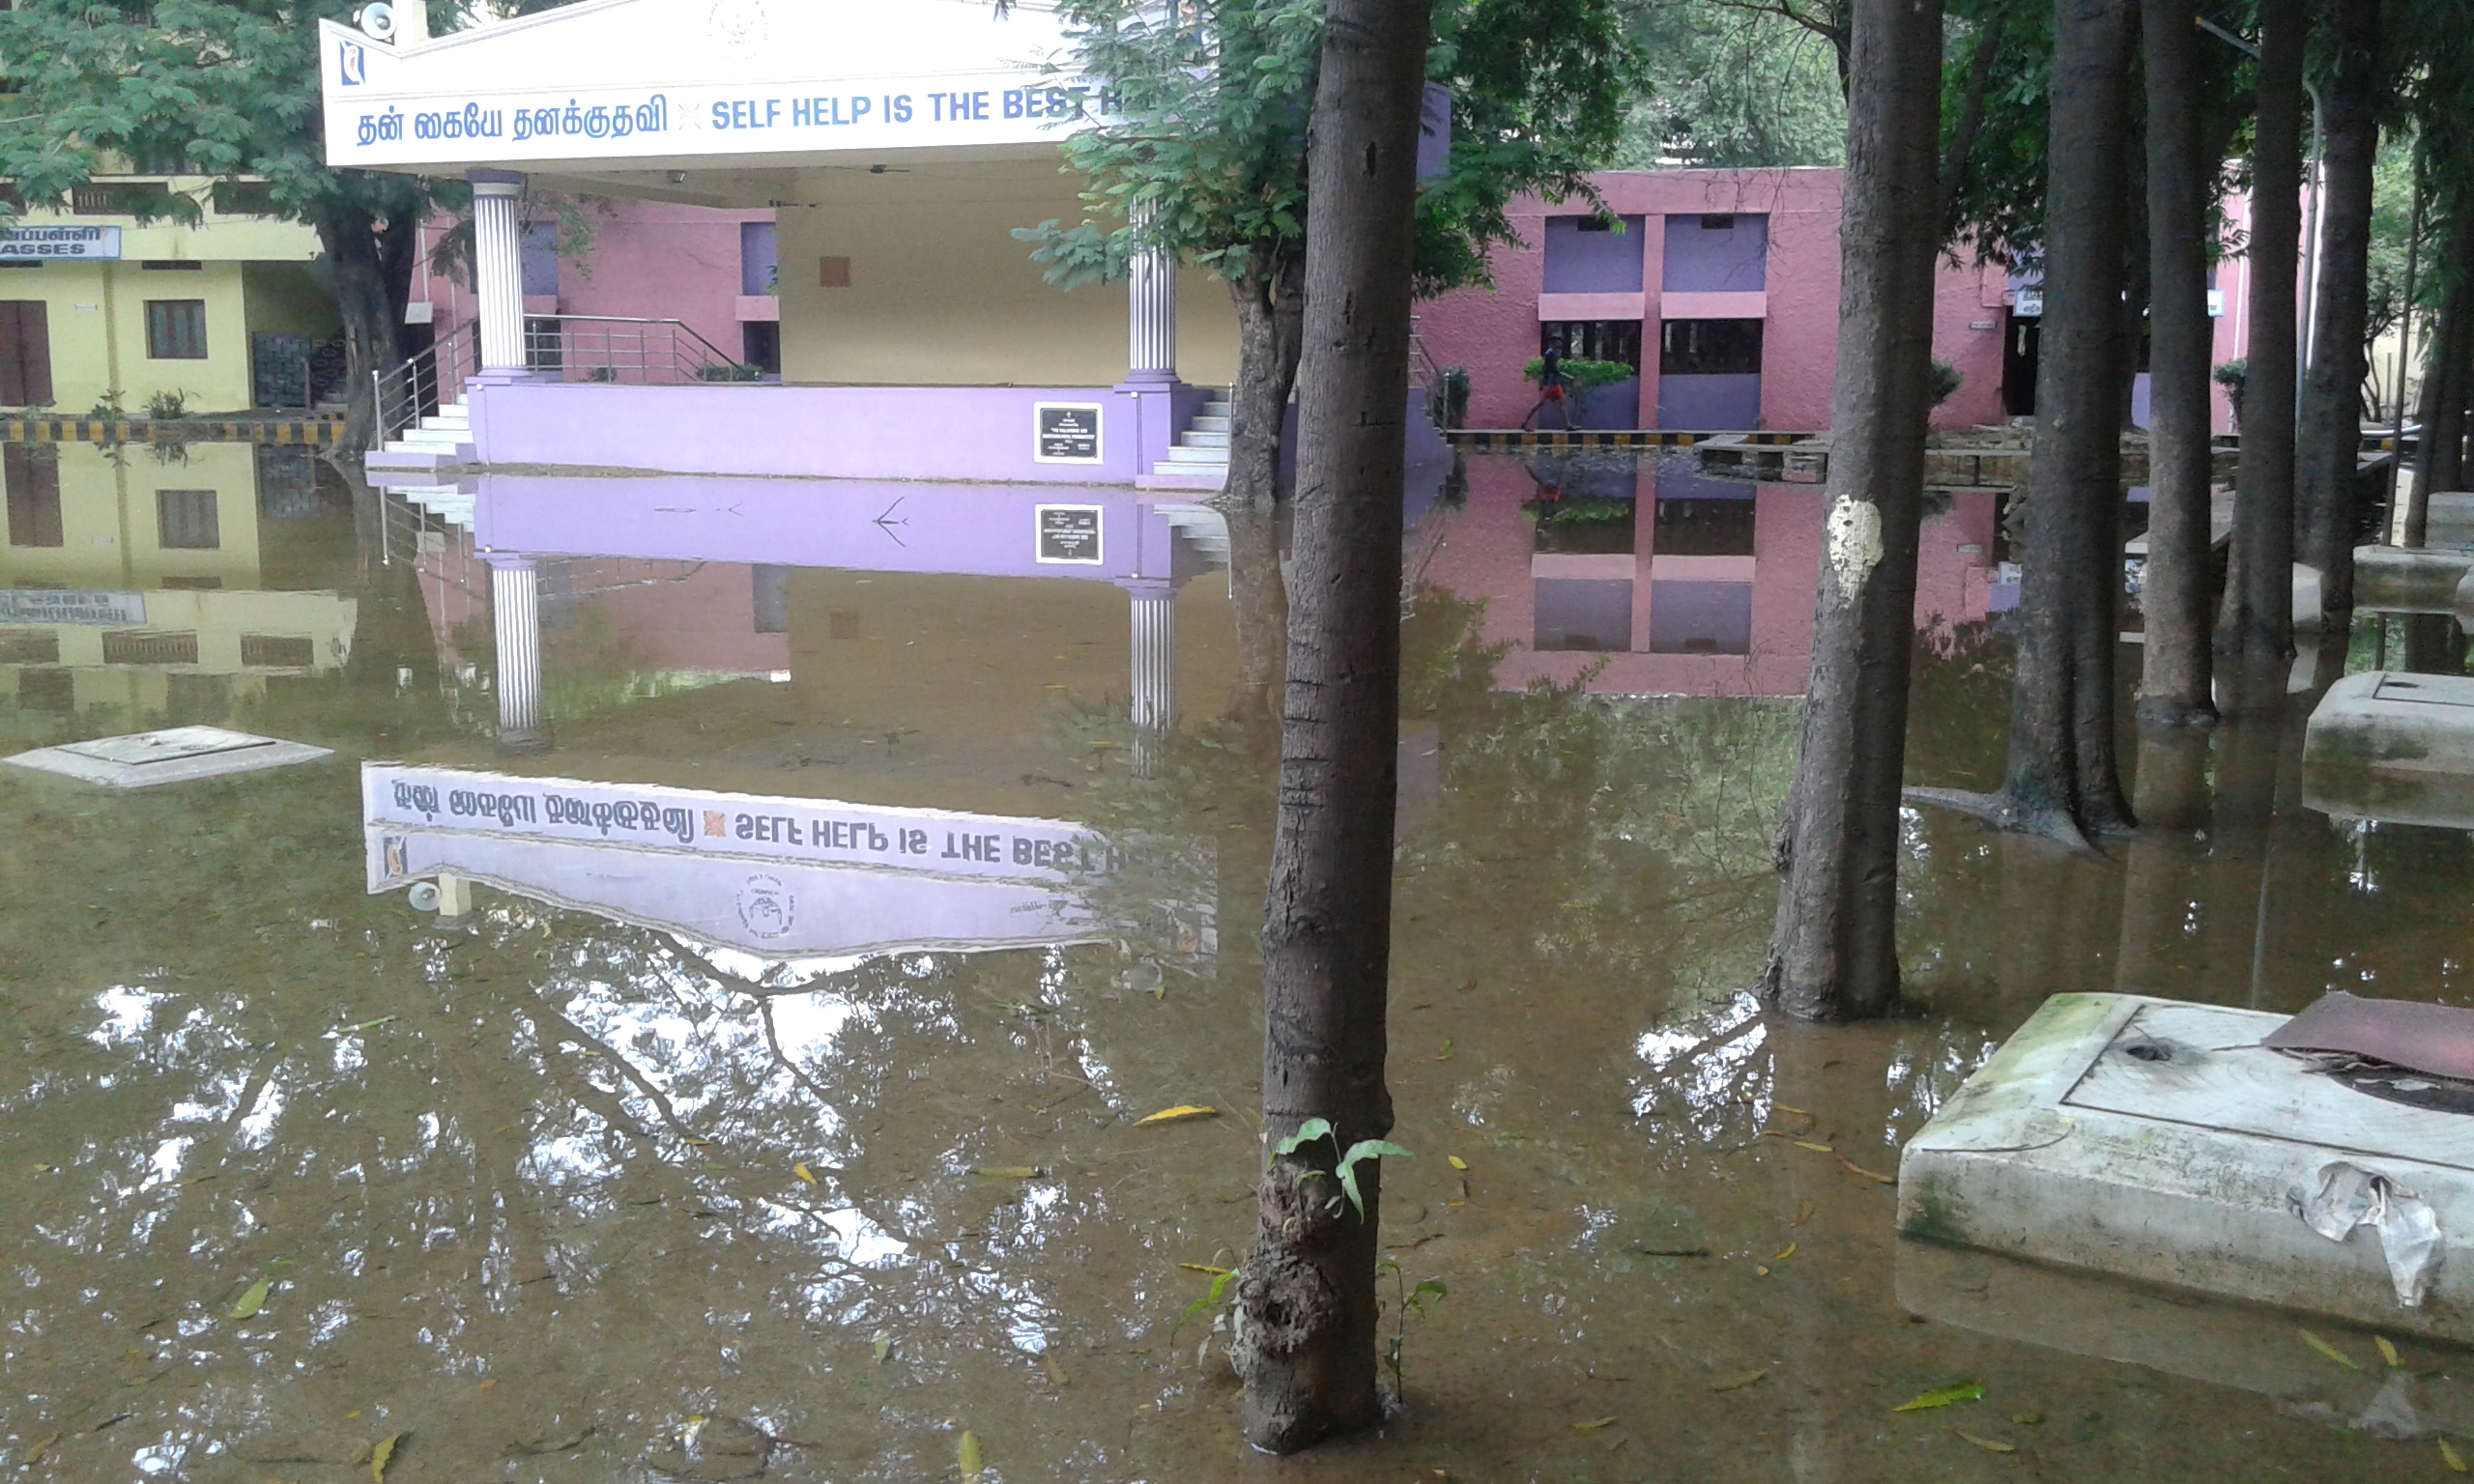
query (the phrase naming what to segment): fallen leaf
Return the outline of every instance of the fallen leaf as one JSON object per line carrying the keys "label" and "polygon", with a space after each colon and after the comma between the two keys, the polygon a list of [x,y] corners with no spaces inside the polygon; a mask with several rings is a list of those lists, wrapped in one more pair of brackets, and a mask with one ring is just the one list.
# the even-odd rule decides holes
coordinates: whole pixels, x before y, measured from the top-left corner
{"label": "fallen leaf", "polygon": [[1766,1370],[1754,1370],[1712,1383],[1709,1389],[1714,1393],[1726,1393],[1745,1388],[1762,1381],[1767,1375]]}
{"label": "fallen leaf", "polygon": [[888,1331],[879,1329],[873,1338],[874,1356],[877,1362],[881,1365],[888,1357],[892,1347],[892,1339]]}
{"label": "fallen leaf", "polygon": [[373,1019],[345,1026],[330,1034],[340,1037],[380,1027],[397,1020],[398,1016],[393,1013]]}
{"label": "fallen leaf", "polygon": [[1799,1227],[1808,1223],[1814,1211],[1812,1205],[1808,1200],[1799,1204],[1798,1212],[1793,1224]]}
{"label": "fallen leaf", "polygon": [[2441,1438],[2437,1443],[2444,1463],[2454,1471],[2460,1473],[2469,1472],[2468,1466],[2457,1452],[2447,1439]]}
{"label": "fallen leaf", "polygon": [[2392,1368],[2402,1368],[2402,1359],[2394,1345],[2383,1336],[2374,1335],[2373,1340],[2386,1365]]}
{"label": "fallen leaf", "polygon": [[59,1441],[63,1435],[56,1431],[47,1438],[37,1443],[22,1461],[24,1466],[29,1467],[40,1462],[50,1447]]}
{"label": "fallen leaf", "polygon": [[50,1164],[42,1162],[38,1162],[33,1166],[38,1173],[45,1173],[50,1172],[55,1168]]}
{"label": "fallen leaf", "polygon": [[1802,1108],[1781,1103],[1773,1103],[1772,1106],[1778,1111],[1809,1118],[1815,1116]]}
{"label": "fallen leaf", "polygon": [[1447,1060],[1451,1052],[1453,1041],[1448,1038],[1442,1043],[1440,1054],[1433,1059],[1437,1062]]}
{"label": "fallen leaf", "polygon": [[1051,1351],[1043,1351],[1042,1356],[1043,1365],[1051,1384],[1061,1388],[1070,1384],[1070,1379],[1064,1368]]}
{"label": "fallen leaf", "polygon": [[1214,1266],[1181,1262],[1177,1266],[1183,1270],[1214,1276],[1226,1275],[1231,1270]]}
{"label": "fallen leaf", "polygon": [[1783,1249],[1774,1255],[1771,1261],[1776,1262],[1783,1261],[1795,1254],[1798,1244],[1791,1242]]}
{"label": "fallen leaf", "polygon": [[510,1444],[505,1451],[511,1455],[541,1455],[571,1450],[580,1446],[595,1429],[590,1424],[577,1431],[558,1439],[545,1438],[522,1441]]}
{"label": "fallen leaf", "polygon": [[1041,1171],[1035,1166],[994,1166],[991,1167],[974,1167],[971,1173],[987,1177],[1026,1180],[1037,1178]]}
{"label": "fallen leaf", "polygon": [[2364,1368],[2358,1362],[2308,1328],[2302,1328],[2298,1332],[2307,1345],[2324,1356],[2349,1369],[2359,1371]]}
{"label": "fallen leaf", "polygon": [[1801,1140],[1795,1140],[1796,1147],[1815,1152],[1835,1154],[1834,1150],[1830,1145]]}
{"label": "fallen leaf", "polygon": [[2016,1445],[2007,1442],[1976,1435],[1961,1429],[1953,1429],[1957,1437],[1990,1452],[2006,1454],[2016,1452]]}
{"label": "fallen leaf", "polygon": [[1876,1172],[1858,1165],[1841,1156],[1838,1160],[1849,1172],[1874,1182],[1885,1184],[1897,1184],[1896,1177]]}
{"label": "fallen leaf", "polygon": [[1966,1382],[1926,1392],[1907,1402],[1889,1409],[1894,1413],[1902,1413],[1942,1408],[1958,1402],[1981,1400],[1984,1394],[1983,1384],[1979,1382]]}
{"label": "fallen leaf", "polygon": [[1579,1432],[1595,1431],[1613,1424],[1618,1418],[1610,1415],[1600,1418],[1572,1424],[1572,1430]]}
{"label": "fallen leaf", "polygon": [[2014,1414],[2011,1420],[2016,1424],[2032,1426],[2040,1424],[2044,1419],[2041,1413],[2030,1411]]}
{"label": "fallen leaf", "polygon": [[492,1378],[482,1382],[477,1389],[487,1391],[495,1388],[498,1384],[498,1379]]}
{"label": "fallen leaf", "polygon": [[246,1291],[229,1312],[229,1317],[235,1320],[245,1320],[258,1315],[271,1292],[272,1279],[261,1278]]}
{"label": "fallen leaf", "polygon": [[980,1444],[973,1432],[964,1431],[961,1437],[958,1448],[958,1461],[964,1484],[977,1484],[982,1470],[982,1456]]}
{"label": "fallen leaf", "polygon": [[390,1435],[378,1442],[372,1452],[369,1468],[371,1478],[378,1484],[384,1484],[385,1471],[392,1458],[403,1433]]}
{"label": "fallen leaf", "polygon": [[793,1174],[802,1182],[813,1186],[818,1184],[815,1176],[804,1163],[793,1163]]}
{"label": "fallen leaf", "polygon": [[1191,1119],[1217,1116],[1217,1108],[1205,1105],[1177,1105],[1154,1113],[1136,1121],[1135,1127],[1175,1122]]}
{"label": "fallen leaf", "polygon": [[1450,1166],[1456,1171],[1466,1171],[1469,1167],[1465,1161],[1456,1156],[1448,1156],[1447,1160]]}

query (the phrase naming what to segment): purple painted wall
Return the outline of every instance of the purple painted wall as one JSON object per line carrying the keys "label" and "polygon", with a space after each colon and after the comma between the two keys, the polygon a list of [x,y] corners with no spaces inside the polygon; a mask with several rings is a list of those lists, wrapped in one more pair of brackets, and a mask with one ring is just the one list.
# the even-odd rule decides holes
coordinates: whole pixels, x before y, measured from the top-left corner
{"label": "purple painted wall", "polygon": [[1759,374],[1721,374],[1713,375],[1665,375],[1657,381],[1656,427],[1691,430],[1750,430],[1760,425],[1763,397],[1763,376]]}
{"label": "purple painted wall", "polygon": [[1723,217],[1731,224],[1719,228],[1704,224],[1713,219],[1706,214],[1670,214],[1664,218],[1664,255],[1661,275],[1661,292],[1761,292],[1768,284],[1769,225],[1767,214],[1743,213]]}
{"label": "purple painted wall", "polygon": [[1552,293],[1637,293],[1643,288],[1643,240],[1645,217],[1635,214],[1619,217],[1623,231],[1596,230],[1593,217],[1567,215],[1546,218],[1544,234],[1543,292]]}

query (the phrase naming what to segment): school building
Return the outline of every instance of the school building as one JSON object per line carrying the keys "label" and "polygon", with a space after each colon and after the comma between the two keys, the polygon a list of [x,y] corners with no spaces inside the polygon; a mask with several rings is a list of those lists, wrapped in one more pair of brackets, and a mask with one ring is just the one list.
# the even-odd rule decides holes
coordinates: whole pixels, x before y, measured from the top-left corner
{"label": "school building", "polygon": [[[339,323],[314,229],[273,215],[266,182],[244,179],[131,175],[99,177],[54,207],[30,207],[0,227],[0,411],[43,407],[78,417],[101,407],[133,416],[179,402],[187,414],[310,405],[333,389],[341,369]],[[194,213],[193,224],[167,214]]]}

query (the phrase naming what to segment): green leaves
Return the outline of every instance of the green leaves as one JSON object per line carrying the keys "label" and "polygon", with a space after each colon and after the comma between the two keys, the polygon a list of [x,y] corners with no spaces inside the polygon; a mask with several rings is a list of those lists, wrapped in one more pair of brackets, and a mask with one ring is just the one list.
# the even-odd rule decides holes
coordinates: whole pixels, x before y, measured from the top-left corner
{"label": "green leaves", "polygon": [[[1412,1153],[1394,1143],[1378,1139],[1366,1139],[1351,1145],[1337,1160],[1335,1170],[1352,1208],[1363,1221],[1365,1214],[1365,1206],[1356,1176],[1356,1166],[1362,1162],[1389,1156],[1408,1158]],[[1318,1142],[1330,1140],[1337,1149],[1337,1135],[1328,1120],[1317,1117],[1306,1120],[1294,1133],[1275,1143],[1273,1150],[1276,1156],[1296,1158],[1301,1151]]]}

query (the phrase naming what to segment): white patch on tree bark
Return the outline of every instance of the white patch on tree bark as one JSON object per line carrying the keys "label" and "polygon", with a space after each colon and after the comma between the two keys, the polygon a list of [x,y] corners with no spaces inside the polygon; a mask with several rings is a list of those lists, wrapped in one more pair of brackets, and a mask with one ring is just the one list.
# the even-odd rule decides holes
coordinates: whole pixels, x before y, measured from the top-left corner
{"label": "white patch on tree bark", "polygon": [[1841,592],[1852,599],[1884,555],[1880,510],[1873,502],[1850,498],[1835,503],[1827,520],[1827,556]]}

